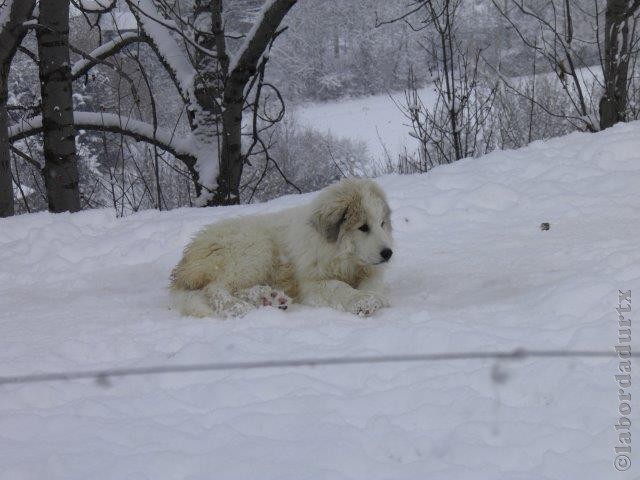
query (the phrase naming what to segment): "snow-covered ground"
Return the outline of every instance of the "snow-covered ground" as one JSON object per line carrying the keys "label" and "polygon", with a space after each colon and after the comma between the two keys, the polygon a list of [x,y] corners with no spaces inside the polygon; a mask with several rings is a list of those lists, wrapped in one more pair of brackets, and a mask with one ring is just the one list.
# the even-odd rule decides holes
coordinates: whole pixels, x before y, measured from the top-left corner
{"label": "snow-covered ground", "polygon": [[[405,102],[404,94],[400,92],[391,93],[322,103],[300,105],[295,110],[295,116],[304,125],[310,126],[322,132],[329,133],[339,137],[359,140],[365,143],[374,160],[379,162],[389,157],[395,160],[405,147],[411,152],[415,150],[417,143],[408,135],[412,130],[410,120],[406,118],[401,109]],[[436,102],[436,93],[431,83],[418,91],[423,103],[428,106]]]}
{"label": "snow-covered ground", "polygon": [[[232,215],[273,211],[310,199],[292,195],[266,204],[216,209],[186,209],[159,213],[151,210],[117,220],[110,211],[89,211],[71,215],[32,214],[0,221],[0,376],[37,372],[207,362],[527,348],[614,350],[617,339],[617,289],[640,291],[640,122],[593,134],[577,134],[438,168],[426,175],[381,177],[380,182],[389,193],[397,242],[388,277],[393,307],[366,319],[330,310],[295,306],[285,312],[266,308],[235,320],[181,318],[167,307],[167,276],[189,238],[200,226]],[[90,380],[0,386],[0,480],[43,479],[53,480],[368,479],[527,479],[632,478],[613,468],[618,408],[617,361],[613,358],[528,359],[503,362],[488,360],[290,368],[116,378],[104,386]],[[540,231],[540,222],[550,222],[550,231]]]}

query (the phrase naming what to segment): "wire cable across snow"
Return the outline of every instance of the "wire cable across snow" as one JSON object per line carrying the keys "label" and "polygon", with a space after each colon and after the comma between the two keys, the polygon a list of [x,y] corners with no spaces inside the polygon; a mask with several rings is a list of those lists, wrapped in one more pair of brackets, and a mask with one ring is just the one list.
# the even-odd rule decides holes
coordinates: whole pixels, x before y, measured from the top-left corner
{"label": "wire cable across snow", "polygon": [[[428,353],[346,357],[306,358],[275,360],[235,362],[222,362],[191,364],[163,365],[121,368],[42,373],[8,376],[0,376],[0,385],[36,383],[85,379],[92,379],[107,383],[110,378],[164,374],[263,369],[331,366],[336,365],[381,364],[450,361],[471,360],[521,360],[529,358],[613,358],[618,357],[617,352],[578,350],[532,350],[519,348],[514,350],[497,352],[482,351]],[[630,357],[639,357],[639,353],[631,353]]]}

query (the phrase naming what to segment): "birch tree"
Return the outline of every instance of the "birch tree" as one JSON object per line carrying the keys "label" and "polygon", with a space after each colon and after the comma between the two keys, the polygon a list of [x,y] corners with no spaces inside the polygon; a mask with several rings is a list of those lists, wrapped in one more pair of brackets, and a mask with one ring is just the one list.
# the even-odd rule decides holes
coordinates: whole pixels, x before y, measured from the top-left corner
{"label": "birch tree", "polygon": [[69,51],[69,0],[48,0],[40,2],[37,33],[43,136],[45,164],[43,170],[49,208],[50,212],[76,211],[80,210],[79,181],[76,154],[72,93],[72,78]]}

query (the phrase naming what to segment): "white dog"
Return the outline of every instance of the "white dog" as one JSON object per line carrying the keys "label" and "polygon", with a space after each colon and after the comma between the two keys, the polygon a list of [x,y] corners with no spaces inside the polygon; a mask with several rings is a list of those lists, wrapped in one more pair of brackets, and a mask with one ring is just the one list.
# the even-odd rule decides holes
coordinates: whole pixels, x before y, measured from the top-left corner
{"label": "white dog", "polygon": [[392,255],[390,210],[383,191],[373,181],[365,179],[345,179],[322,190],[310,204],[270,214],[241,217],[219,222],[200,231],[185,249],[183,257],[171,274],[171,289],[175,302],[182,314],[202,317],[216,315],[241,315],[259,306],[274,306],[285,310],[291,301],[316,306],[327,306],[361,315],[369,315],[389,303],[383,292],[381,271]]}

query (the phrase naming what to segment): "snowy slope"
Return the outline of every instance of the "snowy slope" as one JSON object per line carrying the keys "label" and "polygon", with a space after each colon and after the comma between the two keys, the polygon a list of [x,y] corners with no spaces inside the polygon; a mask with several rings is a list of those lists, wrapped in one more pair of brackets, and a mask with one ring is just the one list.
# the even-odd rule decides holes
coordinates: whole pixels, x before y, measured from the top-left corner
{"label": "snowy slope", "polygon": [[[412,131],[410,121],[405,116],[399,107],[405,103],[403,92],[393,92],[393,93],[313,104],[306,104],[298,106],[294,115],[304,125],[310,126],[322,132],[329,133],[339,137],[359,140],[365,143],[373,158],[378,161],[384,161],[388,156],[393,159],[397,159],[398,155],[406,149],[412,153],[416,148],[416,141],[408,135]],[[437,101],[433,85],[428,85],[418,91],[422,102],[428,107]]]}
{"label": "snowy slope", "polygon": [[[574,134],[517,151],[501,152],[439,168],[423,176],[389,176],[379,180],[389,193],[397,242],[388,278],[394,307],[365,319],[329,310],[296,306],[285,312],[265,308],[242,319],[224,321],[181,318],[167,308],[166,279],[184,244],[200,226],[232,215],[277,210],[309,199],[295,195],[261,205],[141,213],[118,220],[108,211],[91,211],[70,215],[35,214],[0,220],[0,375],[75,369],[331,356],[531,348],[612,350],[617,341],[617,290],[640,291],[640,122],[594,134]],[[90,380],[0,386],[0,479],[96,480],[325,479],[558,479],[633,478],[616,472],[612,467],[617,409],[616,359],[529,359],[507,362],[485,360],[176,374],[116,379],[107,387]],[[540,222],[551,222],[550,231],[540,231]]]}

